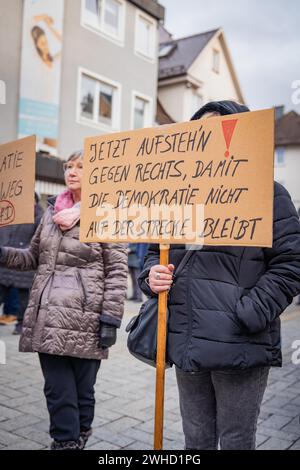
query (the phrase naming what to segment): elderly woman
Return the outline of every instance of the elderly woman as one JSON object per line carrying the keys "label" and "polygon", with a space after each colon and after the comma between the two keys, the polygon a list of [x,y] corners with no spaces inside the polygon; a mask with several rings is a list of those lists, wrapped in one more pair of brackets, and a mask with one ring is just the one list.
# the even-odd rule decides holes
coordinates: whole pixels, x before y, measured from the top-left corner
{"label": "elderly woman", "polygon": [[79,235],[82,165],[82,153],[75,153],[69,158],[64,167],[67,190],[58,196],[49,200],[49,205],[33,238],[30,247],[26,249],[1,247],[1,264],[13,269],[26,270],[37,269],[24,319],[19,348],[21,352],[38,352],[41,366],[45,381],[44,391],[50,416],[50,434],[53,439],[50,449],[83,449],[91,432],[95,404],[94,393],[94,385],[101,360],[108,358],[108,348],[116,342],[116,330],[120,325],[124,307],[124,301],[127,284],[127,246],[123,244],[91,243],[80,243]]}

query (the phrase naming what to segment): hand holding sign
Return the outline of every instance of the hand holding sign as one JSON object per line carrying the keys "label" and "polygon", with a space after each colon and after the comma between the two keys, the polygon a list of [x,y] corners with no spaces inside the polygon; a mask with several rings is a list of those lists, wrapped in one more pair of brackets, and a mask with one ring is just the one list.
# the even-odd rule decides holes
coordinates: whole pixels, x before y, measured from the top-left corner
{"label": "hand holding sign", "polygon": [[153,266],[150,270],[149,277],[149,285],[152,291],[156,293],[162,292],[169,289],[172,285],[173,281],[173,273],[175,268],[173,264],[169,264],[166,266],[158,264]]}

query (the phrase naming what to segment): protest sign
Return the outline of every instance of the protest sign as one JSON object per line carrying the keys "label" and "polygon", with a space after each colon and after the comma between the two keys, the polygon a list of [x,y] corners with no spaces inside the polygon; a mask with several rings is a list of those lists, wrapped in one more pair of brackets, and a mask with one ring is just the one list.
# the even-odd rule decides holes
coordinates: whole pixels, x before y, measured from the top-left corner
{"label": "protest sign", "polygon": [[34,196],[35,174],[36,144],[36,140],[35,136],[31,136],[4,144],[0,146],[0,226],[13,225],[34,222]]}
{"label": "protest sign", "polygon": [[254,112],[212,118],[158,127],[93,137],[85,139],[81,226],[80,240],[84,242],[108,241],[205,244],[210,245],[239,245],[272,246],[273,194],[274,110],[264,110]]}

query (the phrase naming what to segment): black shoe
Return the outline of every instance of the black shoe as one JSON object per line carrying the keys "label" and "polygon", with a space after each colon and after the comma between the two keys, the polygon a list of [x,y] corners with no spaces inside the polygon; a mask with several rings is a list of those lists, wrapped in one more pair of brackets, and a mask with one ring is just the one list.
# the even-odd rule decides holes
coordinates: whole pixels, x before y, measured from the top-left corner
{"label": "black shoe", "polygon": [[15,327],[12,334],[15,335],[21,335],[22,331],[22,322],[18,322],[15,326]]}

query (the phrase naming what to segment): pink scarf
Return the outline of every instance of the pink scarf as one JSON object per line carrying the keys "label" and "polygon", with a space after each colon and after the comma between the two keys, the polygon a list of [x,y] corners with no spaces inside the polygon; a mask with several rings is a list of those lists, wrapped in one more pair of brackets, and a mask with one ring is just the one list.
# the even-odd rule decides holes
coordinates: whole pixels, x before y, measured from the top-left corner
{"label": "pink scarf", "polygon": [[66,190],[57,197],[55,203],[54,210],[55,214],[53,217],[53,221],[59,226],[62,231],[65,231],[70,229],[76,225],[80,218],[80,202],[74,204],[74,202],[71,191]]}

